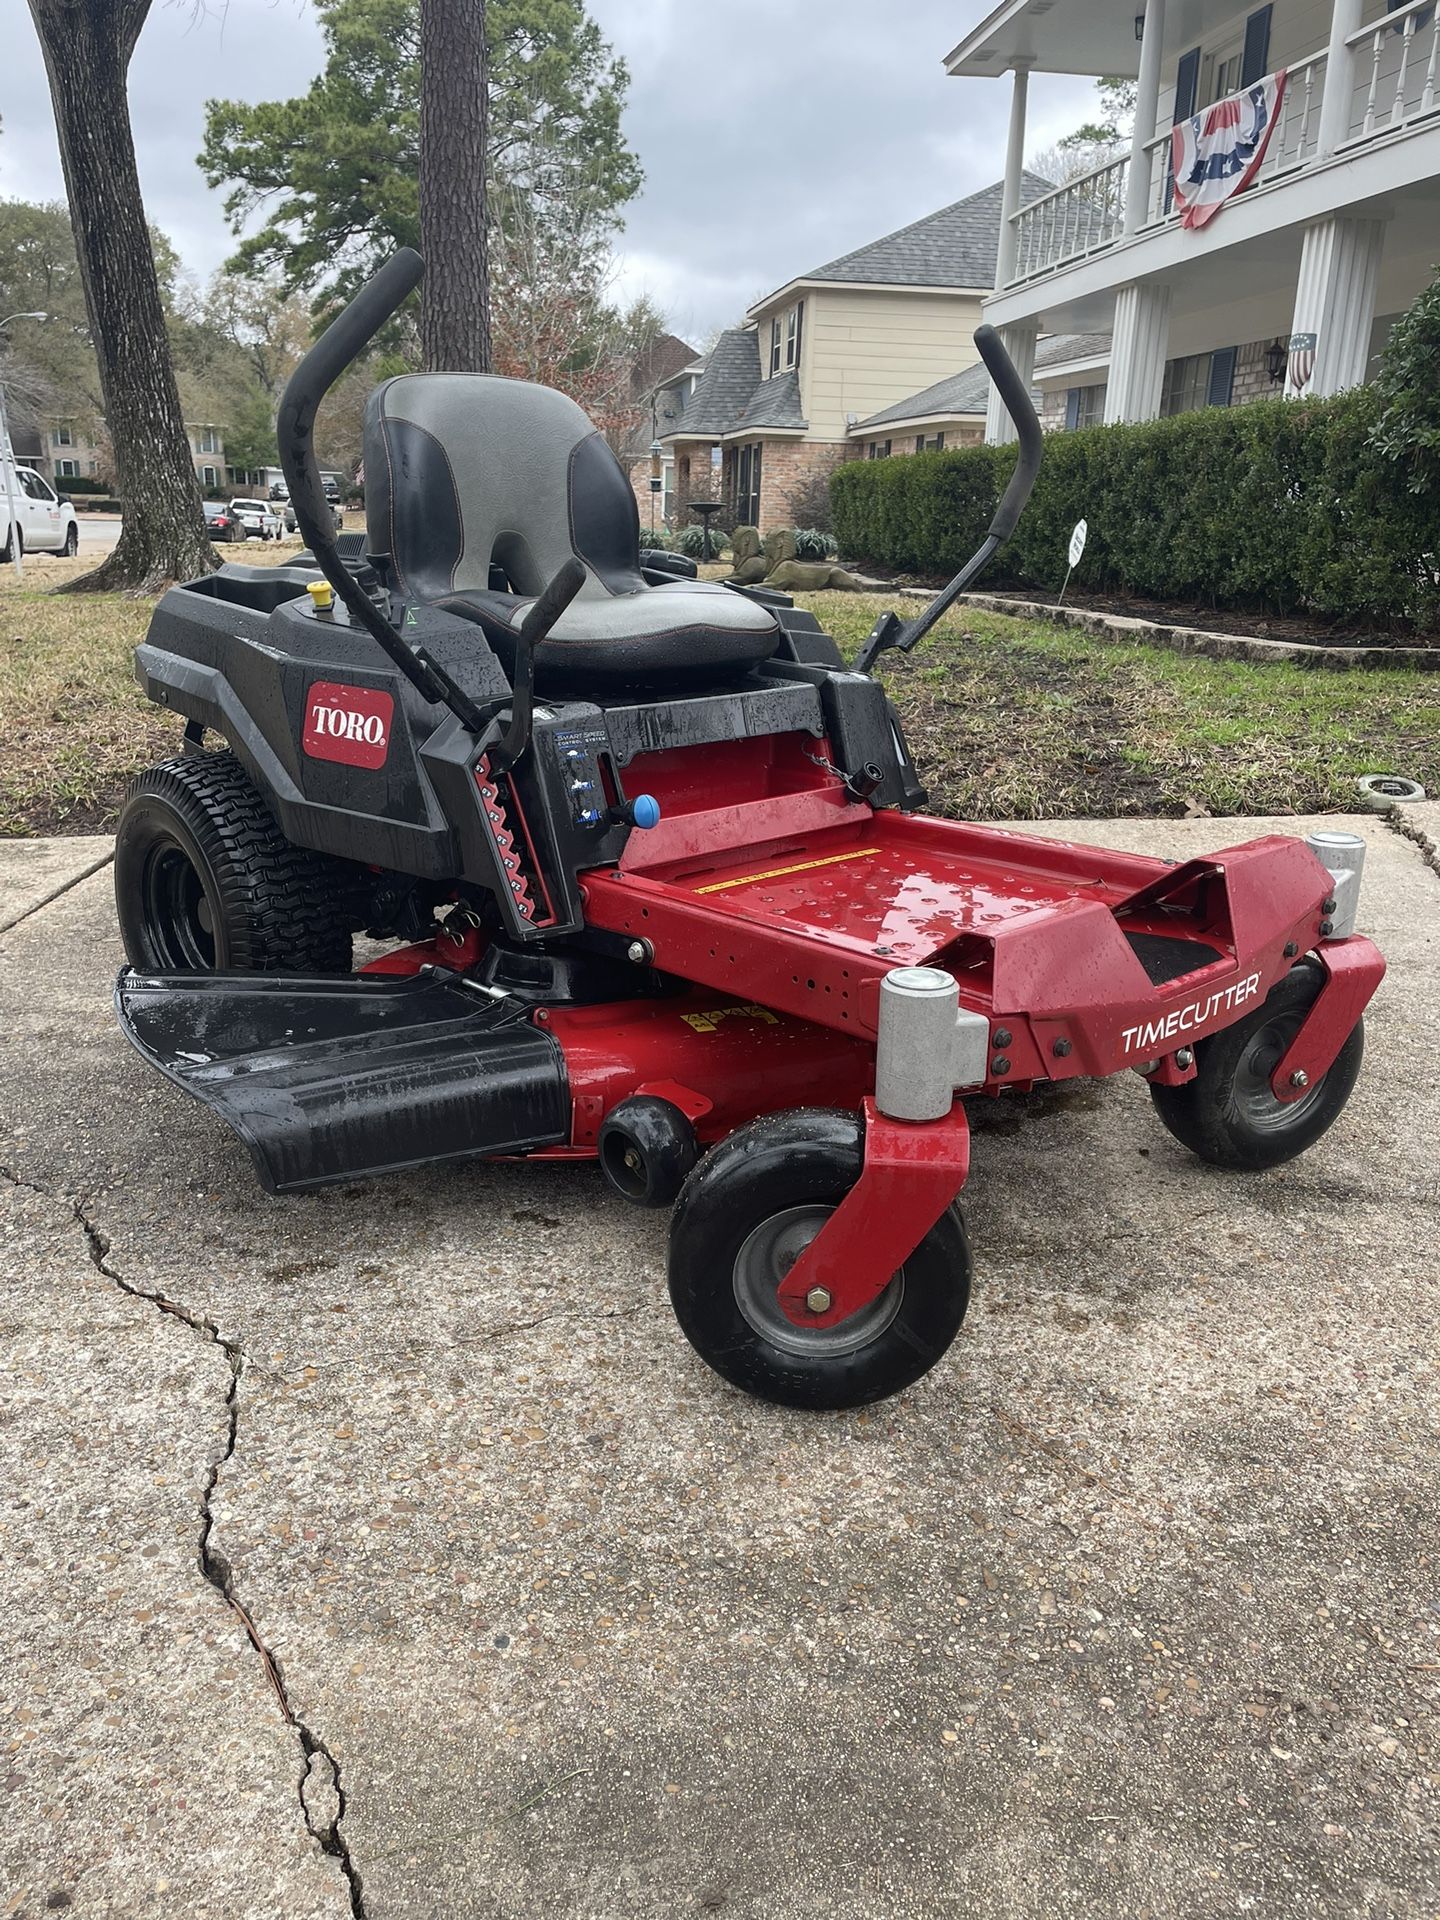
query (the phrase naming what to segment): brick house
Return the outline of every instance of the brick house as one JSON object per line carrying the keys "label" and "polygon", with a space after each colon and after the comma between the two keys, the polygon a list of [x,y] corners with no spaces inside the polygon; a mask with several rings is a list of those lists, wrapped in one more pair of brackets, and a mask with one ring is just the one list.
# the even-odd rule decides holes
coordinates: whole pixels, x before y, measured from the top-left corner
{"label": "brick house", "polygon": [[[631,477],[643,528],[674,525],[675,455],[664,439],[686,404],[705,368],[705,358],[678,337],[666,332],[638,359],[631,379],[636,413],[630,428],[616,451]],[[656,462],[651,449],[659,443],[659,475],[653,472]],[[659,489],[651,488],[652,477],[662,481]]]}
{"label": "brick house", "polygon": [[[677,510],[696,499],[722,499],[735,524],[757,524],[763,532],[808,521],[814,490],[842,461],[862,455],[865,443],[854,431],[865,419],[977,362],[972,340],[982,301],[994,287],[1003,187],[998,183],[881,239],[790,280],[750,308],[745,325],[722,332],[676,422],[659,436],[675,458]],[[1027,173],[1023,189],[1027,201],[1050,191],[1049,182]]]}

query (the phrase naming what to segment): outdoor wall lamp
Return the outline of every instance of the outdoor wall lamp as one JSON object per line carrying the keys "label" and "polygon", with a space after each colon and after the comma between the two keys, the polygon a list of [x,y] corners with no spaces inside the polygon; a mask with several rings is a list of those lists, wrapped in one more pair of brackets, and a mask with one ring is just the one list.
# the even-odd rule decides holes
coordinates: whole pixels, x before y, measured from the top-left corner
{"label": "outdoor wall lamp", "polygon": [[1288,350],[1285,344],[1277,338],[1270,346],[1267,353],[1267,367],[1269,378],[1272,384],[1279,385],[1284,381],[1288,359]]}
{"label": "outdoor wall lamp", "polygon": [[1142,11],[1134,17],[1134,30],[1136,43],[1143,42],[1145,15]]}

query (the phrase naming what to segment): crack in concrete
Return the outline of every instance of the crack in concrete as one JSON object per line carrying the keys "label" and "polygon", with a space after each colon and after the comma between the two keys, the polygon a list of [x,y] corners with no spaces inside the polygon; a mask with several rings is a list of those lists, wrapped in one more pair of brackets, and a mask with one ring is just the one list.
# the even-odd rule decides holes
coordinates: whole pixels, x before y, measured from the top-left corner
{"label": "crack in concrete", "polygon": [[94,863],[61,884],[52,891],[9,919],[0,922],[0,934],[9,933],[48,906],[63,897],[75,888],[113,862],[114,854],[112,850],[96,858]]}
{"label": "crack in concrete", "polygon": [[601,1310],[578,1308],[560,1308],[552,1309],[529,1320],[506,1322],[472,1336],[466,1336],[443,1343],[439,1351],[449,1351],[463,1347],[490,1345],[532,1330],[558,1319],[574,1319],[597,1322],[635,1318],[647,1309],[648,1302],[641,1301],[630,1307]]}
{"label": "crack in concrete", "polygon": [[[553,1309],[530,1320],[507,1322],[473,1335],[394,1350],[391,1355],[392,1364],[396,1366],[434,1354],[443,1354],[474,1346],[487,1346],[529,1331],[559,1319],[572,1319],[587,1322],[607,1322],[632,1319],[650,1310],[651,1302],[643,1300],[629,1307],[608,1309],[563,1308]],[[337,1374],[367,1363],[363,1356],[351,1356],[327,1362],[311,1361],[299,1366],[278,1371],[253,1361],[250,1369],[265,1378],[288,1387],[310,1375],[323,1376]]]}
{"label": "crack in concrete", "polygon": [[[347,1884],[352,1920],[367,1920],[362,1881],[341,1828],[348,1807],[337,1756],[291,1706],[281,1666],[236,1592],[233,1567],[214,1541],[213,1499],[223,1471],[235,1455],[239,1433],[239,1391],[247,1360],[241,1344],[224,1336],[214,1322],[190,1311],[164,1294],[138,1286],[109,1264],[110,1242],[77,1201],[50,1192],[0,1162],[0,1175],[16,1187],[68,1208],[84,1238],[91,1263],[100,1274],[132,1299],[148,1304],[213,1344],[223,1356],[229,1376],[225,1396],[226,1433],[224,1447],[211,1463],[201,1494],[197,1560],[202,1577],[215,1589],[239,1623],[259,1657],[286,1724],[294,1729],[306,1761],[296,1790],[306,1828],[324,1853],[335,1859]],[[326,1818],[307,1791],[315,1774],[327,1767],[333,1810]]]}
{"label": "crack in concrete", "polygon": [[1440,877],[1440,848],[1407,814],[1400,806],[1391,806],[1380,816],[1384,824],[1399,837],[1420,849],[1421,862]]}

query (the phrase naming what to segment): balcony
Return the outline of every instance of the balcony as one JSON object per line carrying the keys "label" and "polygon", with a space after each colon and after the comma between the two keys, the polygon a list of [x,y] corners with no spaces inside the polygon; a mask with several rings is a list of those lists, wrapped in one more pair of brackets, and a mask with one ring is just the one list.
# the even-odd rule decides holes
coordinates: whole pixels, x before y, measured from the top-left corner
{"label": "balcony", "polygon": [[[1014,244],[1013,265],[1002,291],[1022,288],[1059,269],[1100,254],[1126,236],[1158,232],[1179,223],[1170,181],[1168,128],[1142,144],[1144,189],[1129,214],[1132,156],[1126,153],[1029,203],[1013,216]],[[1440,46],[1436,0],[1412,0],[1346,38],[1348,96],[1339,137],[1327,159],[1343,159],[1426,124],[1440,124]],[[1247,197],[1281,187],[1317,163],[1324,93],[1329,81],[1325,50],[1291,62],[1277,123],[1259,173],[1246,191]]]}

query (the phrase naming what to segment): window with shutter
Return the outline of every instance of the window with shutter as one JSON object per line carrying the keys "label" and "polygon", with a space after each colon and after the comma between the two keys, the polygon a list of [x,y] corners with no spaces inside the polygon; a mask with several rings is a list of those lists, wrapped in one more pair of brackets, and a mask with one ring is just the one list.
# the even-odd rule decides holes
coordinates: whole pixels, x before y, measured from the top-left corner
{"label": "window with shutter", "polygon": [[1240,86],[1248,87],[1264,77],[1269,70],[1269,52],[1272,6],[1268,4],[1247,16],[1242,65],[1239,81]]}
{"label": "window with shutter", "polygon": [[1210,372],[1208,385],[1207,404],[1211,406],[1229,407],[1232,403],[1234,376],[1237,354],[1237,349],[1232,347],[1215,351],[1210,358]]}

